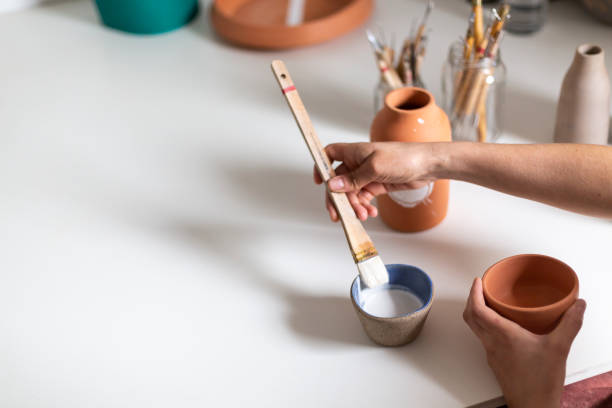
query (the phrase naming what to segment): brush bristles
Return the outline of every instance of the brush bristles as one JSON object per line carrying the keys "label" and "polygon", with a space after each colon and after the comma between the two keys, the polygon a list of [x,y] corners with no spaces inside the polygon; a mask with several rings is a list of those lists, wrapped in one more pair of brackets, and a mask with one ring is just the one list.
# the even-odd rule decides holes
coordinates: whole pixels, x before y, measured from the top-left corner
{"label": "brush bristles", "polygon": [[385,266],[380,257],[381,256],[374,256],[356,264],[360,275],[361,282],[366,286],[371,288],[388,283],[389,281],[389,276]]}

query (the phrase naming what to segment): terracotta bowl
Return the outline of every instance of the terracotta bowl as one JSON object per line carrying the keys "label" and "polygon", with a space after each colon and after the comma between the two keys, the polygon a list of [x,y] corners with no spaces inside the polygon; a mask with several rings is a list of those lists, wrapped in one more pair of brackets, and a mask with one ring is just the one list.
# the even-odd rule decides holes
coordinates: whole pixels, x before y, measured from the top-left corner
{"label": "terracotta bowl", "polygon": [[576,273],[566,264],[550,256],[531,254],[522,254],[503,259],[490,267],[482,277],[484,296],[487,304],[503,316],[517,323],[523,327],[537,334],[544,334],[550,332],[557,324],[562,315],[576,300],[578,296],[579,285]]}
{"label": "terracotta bowl", "polygon": [[403,287],[419,298],[422,304],[420,308],[410,313],[394,317],[380,317],[372,315],[364,310],[364,290],[368,290],[361,287],[360,278],[355,278],[350,291],[352,303],[366,334],[377,344],[385,346],[400,346],[405,345],[415,340],[423,328],[434,299],[434,287],[431,279],[424,271],[414,266],[399,264],[386,265],[389,276],[389,284]]}
{"label": "terracotta bowl", "polygon": [[212,6],[211,15],[213,27],[220,36],[233,43],[246,47],[268,49],[279,49],[303,46],[323,42],[344,34],[356,28],[366,21],[373,9],[373,0],[305,0],[303,24],[288,27],[285,23],[289,0],[215,0]]}

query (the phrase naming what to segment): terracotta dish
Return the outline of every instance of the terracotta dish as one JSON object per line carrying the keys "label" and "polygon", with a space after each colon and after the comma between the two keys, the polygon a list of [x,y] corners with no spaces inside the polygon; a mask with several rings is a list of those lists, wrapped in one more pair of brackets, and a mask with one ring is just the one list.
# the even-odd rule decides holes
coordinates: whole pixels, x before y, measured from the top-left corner
{"label": "terracotta dish", "polygon": [[545,334],[554,329],[565,311],[577,300],[579,287],[577,275],[568,265],[554,258],[545,255],[525,254],[503,259],[492,266],[486,271],[482,279],[483,283],[484,296],[487,304],[503,316],[517,323],[523,327],[537,334]]}
{"label": "terracotta dish", "polygon": [[298,47],[323,42],[344,34],[356,28],[366,21],[373,9],[373,0],[305,0],[303,23],[295,26],[290,26],[285,24],[289,0],[215,0],[212,6],[211,15],[213,27],[220,36],[235,44],[247,47],[266,49],[278,49]]}

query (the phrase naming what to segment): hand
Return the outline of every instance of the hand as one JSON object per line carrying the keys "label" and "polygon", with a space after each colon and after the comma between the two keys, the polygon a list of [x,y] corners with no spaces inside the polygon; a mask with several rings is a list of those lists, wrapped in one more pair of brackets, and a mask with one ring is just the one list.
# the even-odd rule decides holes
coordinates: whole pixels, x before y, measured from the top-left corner
{"label": "hand", "polygon": [[[329,189],[334,192],[345,192],[358,218],[364,221],[369,217],[377,217],[377,209],[370,203],[375,196],[393,191],[419,188],[436,179],[432,174],[433,164],[433,156],[432,151],[436,145],[432,143],[427,144],[392,142],[382,143],[341,143],[328,145],[325,150],[331,162],[338,161],[343,163],[336,168],[336,176],[329,180],[328,185]],[[332,221],[338,221],[338,215],[326,192],[326,206]],[[314,174],[314,182],[321,185],[322,180],[315,167]]]}
{"label": "hand", "polygon": [[548,335],[535,335],[513,322],[499,315],[485,304],[481,279],[477,278],[473,283],[463,316],[466,322],[482,343],[486,351],[488,363],[492,369],[501,387],[510,408],[529,408],[533,407],[544,408],[559,408],[565,376],[566,362],[571,345],[581,326],[586,304],[584,300],[579,299],[568,309],[555,329]]}

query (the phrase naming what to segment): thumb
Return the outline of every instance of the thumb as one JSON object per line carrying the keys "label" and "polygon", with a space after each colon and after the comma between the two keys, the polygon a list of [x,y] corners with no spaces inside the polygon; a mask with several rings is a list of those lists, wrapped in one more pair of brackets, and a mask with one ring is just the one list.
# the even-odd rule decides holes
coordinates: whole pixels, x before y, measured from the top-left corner
{"label": "thumb", "polygon": [[583,299],[579,299],[565,312],[558,325],[551,333],[552,338],[560,344],[564,345],[569,349],[574,339],[582,327],[583,317],[586,307],[586,303]]}
{"label": "thumb", "polygon": [[328,185],[331,191],[336,192],[358,192],[372,181],[375,181],[376,174],[372,165],[372,158],[368,157],[359,167],[352,171],[332,178],[329,180]]}

